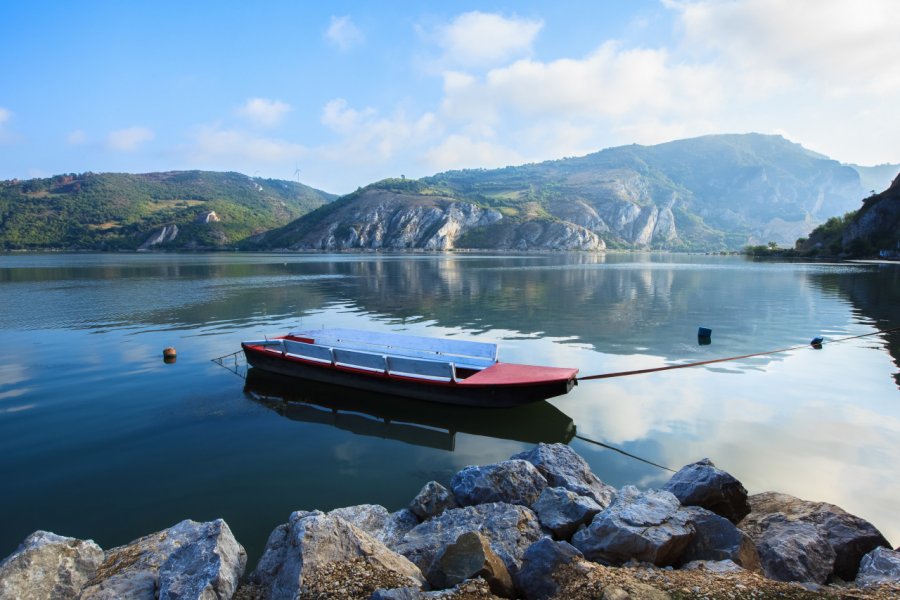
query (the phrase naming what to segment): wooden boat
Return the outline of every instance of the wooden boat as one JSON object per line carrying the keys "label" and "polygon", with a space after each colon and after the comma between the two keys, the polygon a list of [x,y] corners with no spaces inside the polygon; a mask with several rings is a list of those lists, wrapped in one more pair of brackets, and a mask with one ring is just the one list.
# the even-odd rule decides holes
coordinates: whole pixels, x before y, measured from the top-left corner
{"label": "wooden boat", "polygon": [[241,342],[249,365],[266,371],[374,392],[449,404],[489,407],[509,407],[538,401],[568,393],[576,383],[577,369],[526,365],[500,362],[497,357],[497,345],[489,343],[337,328],[291,332],[287,335],[265,340]]}

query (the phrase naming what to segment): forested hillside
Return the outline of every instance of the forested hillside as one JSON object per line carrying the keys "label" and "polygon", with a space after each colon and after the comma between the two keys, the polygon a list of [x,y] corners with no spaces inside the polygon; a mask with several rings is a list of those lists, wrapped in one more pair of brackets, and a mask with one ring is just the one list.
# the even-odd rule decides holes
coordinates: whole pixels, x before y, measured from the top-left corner
{"label": "forested hillside", "polygon": [[95,173],[71,174],[24,181],[10,180],[0,182],[0,248],[7,250],[49,249],[132,250],[141,248],[190,249],[210,249],[230,246],[253,234],[280,226],[332,200],[335,196],[295,182],[247,177],[238,173],[185,171],[141,174]]}

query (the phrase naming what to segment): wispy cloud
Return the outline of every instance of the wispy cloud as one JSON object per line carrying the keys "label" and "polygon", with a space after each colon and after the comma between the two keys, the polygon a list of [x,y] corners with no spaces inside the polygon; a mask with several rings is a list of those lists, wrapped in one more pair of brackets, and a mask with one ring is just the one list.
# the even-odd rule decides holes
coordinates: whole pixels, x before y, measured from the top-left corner
{"label": "wispy cloud", "polygon": [[8,109],[0,107],[0,126],[1,126],[12,117],[12,112]]}
{"label": "wispy cloud", "polygon": [[134,152],[143,144],[154,139],[155,135],[151,129],[140,126],[135,126],[127,128],[113,131],[108,134],[106,139],[108,147],[114,150],[126,152]]}
{"label": "wispy cloud", "polygon": [[71,132],[67,135],[66,139],[68,144],[73,145],[79,145],[83,144],[87,141],[88,137],[86,132],[82,130],[78,129]]}
{"label": "wispy cloud", "polygon": [[347,51],[363,43],[365,38],[361,30],[354,24],[349,16],[332,16],[329,26],[325,33],[326,39],[336,46],[342,51]]}
{"label": "wispy cloud", "polygon": [[237,109],[237,114],[252,122],[252,123],[266,127],[272,127],[278,124],[292,108],[290,105],[279,100],[272,100],[258,97],[248,99],[245,104]]}
{"label": "wispy cloud", "polygon": [[225,129],[215,125],[198,127],[194,134],[194,143],[190,151],[191,161],[203,163],[214,163],[221,159],[231,166],[245,162],[253,165],[288,162],[303,157],[307,151],[305,147],[299,144],[277,139],[256,136],[234,129]]}
{"label": "wispy cloud", "polygon": [[425,37],[440,48],[441,54],[434,63],[438,70],[450,68],[471,68],[497,66],[513,59],[531,55],[534,39],[543,26],[543,21],[503,16],[498,14],[473,11],[458,16],[451,22],[424,33]]}
{"label": "wispy cloud", "polygon": [[359,163],[388,160],[412,148],[421,147],[425,140],[429,139],[435,134],[435,119],[433,114],[427,112],[417,117],[411,117],[401,107],[388,116],[381,115],[374,108],[355,109],[349,106],[345,99],[338,98],[327,103],[323,109],[321,119],[322,123],[340,135],[340,139],[335,143],[323,148],[324,155],[331,158]]}

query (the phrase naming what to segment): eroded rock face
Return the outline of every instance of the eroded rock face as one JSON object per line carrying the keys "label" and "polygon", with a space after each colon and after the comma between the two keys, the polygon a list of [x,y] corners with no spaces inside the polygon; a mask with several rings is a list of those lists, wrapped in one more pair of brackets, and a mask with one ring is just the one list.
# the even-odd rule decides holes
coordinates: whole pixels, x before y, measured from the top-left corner
{"label": "eroded rock face", "polygon": [[523,557],[522,566],[515,578],[516,587],[527,600],[547,600],[557,595],[560,590],[560,586],[553,576],[565,566],[583,559],[582,552],[566,542],[555,542],[549,538],[542,538],[527,549]]}
{"label": "eroded rock face", "polygon": [[81,540],[61,536],[45,531],[36,531],[27,537],[15,551],[0,563],[0,600],[76,599],[83,586],[92,578],[103,561],[104,554],[101,548],[91,540]]}
{"label": "eroded rock face", "polygon": [[858,586],[867,586],[885,584],[900,584],[900,551],[892,550],[882,547],[878,547],[865,555],[861,561],[859,570],[856,580]]}
{"label": "eroded rock face", "polygon": [[767,515],[759,524],[759,531],[756,542],[763,571],[766,577],[782,581],[810,582],[819,584],[824,583],[832,572],[835,555],[833,550],[818,528],[814,524],[802,521],[790,520],[780,513]]}
{"label": "eroded rock face", "polygon": [[565,488],[549,487],[544,489],[538,499],[532,507],[542,525],[551,531],[557,539],[568,539],[581,527],[589,523],[603,509],[596,501],[589,497],[579,495]]}
{"label": "eroded rock face", "polygon": [[615,488],[604,483],[592,472],[586,461],[567,445],[559,443],[553,444],[540,443],[530,451],[514,455],[511,459],[522,459],[532,463],[545,478],[551,487],[561,487],[583,496],[588,496],[597,502],[601,507],[606,508],[612,501],[615,496]]}
{"label": "eroded rock face", "polygon": [[762,521],[770,514],[781,513],[789,520],[810,523],[820,528],[823,536],[835,554],[833,569],[834,575],[846,581],[852,581],[856,576],[860,561],[864,555],[877,547],[889,547],[887,540],[871,523],[847,512],[835,505],[822,502],[809,502],[784,493],[766,492],[748,497],[752,511],[738,526],[750,535],[758,545]]}
{"label": "eroded rock face", "polygon": [[459,584],[466,580],[480,577],[487,582],[493,594],[506,598],[515,598],[515,591],[511,577],[504,563],[493,551],[488,540],[478,532],[468,532],[459,536],[453,544],[448,545],[435,564],[435,568],[429,574],[429,582],[436,588],[448,588]]}
{"label": "eroded rock face", "polygon": [[409,585],[420,587],[426,582],[418,568],[405,558],[392,551],[372,536],[338,516],[316,512],[297,512],[292,514],[288,523],[277,528],[271,534],[262,558],[249,579],[251,583],[262,589],[267,598],[301,598],[305,592],[304,577],[333,563],[339,563],[360,559],[379,570],[396,573],[404,578]]}
{"label": "eroded rock face", "polygon": [[699,506],[726,518],[735,524],[741,521],[750,511],[747,491],[741,483],[728,473],[717,468],[707,457],[699,461],[685,466],[672,476],[663,489],[674,494],[684,506]]}
{"label": "eroded rock face", "polygon": [[335,509],[326,514],[340,517],[374,537],[389,548],[393,547],[405,534],[420,522],[411,511],[405,509],[390,514],[384,506],[366,504]]}
{"label": "eroded rock face", "polygon": [[490,543],[492,549],[503,561],[511,575],[515,575],[521,563],[522,556],[528,547],[543,536],[539,527],[536,515],[529,508],[503,503],[490,503],[448,510],[440,515],[422,523],[406,534],[395,549],[414,563],[425,573],[431,572],[434,563],[447,546],[455,542],[462,534],[473,531],[481,533]]}
{"label": "eroded rock face", "polygon": [[527,461],[514,459],[484,466],[468,466],[461,470],[452,478],[450,486],[459,504],[464,506],[498,502],[531,506],[547,486],[547,481],[533,465]]}
{"label": "eroded rock face", "polygon": [[187,520],[167,529],[136,540],[130,544],[107,551],[103,564],[99,567],[95,576],[84,589],[80,597],[85,600],[111,600],[121,598],[156,600],[195,599],[230,599],[246,566],[246,553],[222,519],[203,523]]}
{"label": "eroded rock face", "polygon": [[447,509],[456,508],[459,506],[454,496],[446,487],[435,481],[429,481],[409,504],[409,510],[413,512],[420,521],[428,520],[442,513]]}
{"label": "eroded rock face", "polygon": [[590,560],[607,564],[620,565],[632,559],[661,566],[670,565],[678,561],[682,553],[694,536],[695,532],[688,512],[682,508],[677,499],[669,492],[657,490],[641,492],[632,486],[625,486],[618,493],[614,502],[602,512],[595,516],[589,527],[578,532],[572,537],[572,544]]}

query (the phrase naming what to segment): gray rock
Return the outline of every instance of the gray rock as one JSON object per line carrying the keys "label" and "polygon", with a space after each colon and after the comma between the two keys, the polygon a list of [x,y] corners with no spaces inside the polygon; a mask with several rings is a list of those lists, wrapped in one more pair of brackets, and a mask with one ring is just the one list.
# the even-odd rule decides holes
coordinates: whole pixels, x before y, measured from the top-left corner
{"label": "gray rock", "polygon": [[892,550],[882,547],[878,547],[867,554],[862,558],[856,582],[860,586],[868,586],[886,584],[900,584],[900,551]]}
{"label": "gray rock", "polygon": [[732,561],[745,569],[753,571],[761,571],[758,552],[752,539],[745,533],[741,531],[727,519],[700,507],[687,507],[683,509],[689,514],[695,529],[695,537],[685,549],[680,559],[684,563],[695,561]]}
{"label": "gray rock", "polygon": [[84,589],[80,598],[84,600],[111,600],[121,598],[154,600],[219,599],[231,598],[245,569],[247,557],[243,548],[235,539],[228,525],[221,518],[214,521],[201,523],[185,520],[165,530],[140,538],[127,545],[109,550],[94,579]]}
{"label": "gray rock", "polygon": [[782,513],[788,520],[807,522],[815,525],[819,528],[835,555],[833,569],[834,575],[845,581],[851,581],[855,579],[860,562],[863,556],[877,547],[889,547],[887,540],[871,523],[847,512],[835,505],[822,502],[810,502],[785,494],[770,492],[752,495],[749,499],[752,511],[738,526],[747,533],[759,544],[760,522],[773,513]]}
{"label": "gray rock", "polygon": [[579,495],[572,491],[557,487],[549,487],[544,489],[532,508],[536,513],[541,524],[552,532],[557,539],[568,539],[582,526],[590,522],[603,508],[596,501],[589,497]]}
{"label": "gray rock", "polygon": [[663,489],[672,493],[677,497],[683,506],[699,506],[726,518],[735,524],[741,521],[750,511],[747,492],[743,485],[730,474],[717,468],[707,457],[697,462],[685,466],[672,476]]}
{"label": "gray rock", "polygon": [[540,443],[530,451],[514,455],[511,459],[522,459],[532,463],[545,478],[550,486],[564,488],[583,496],[588,496],[595,500],[601,507],[605,508],[611,503],[615,496],[615,489],[601,481],[591,470],[586,461],[567,445],[559,443],[551,444]]}
{"label": "gray rock", "polygon": [[502,503],[491,503],[448,510],[440,515],[422,523],[406,534],[395,550],[408,558],[425,573],[431,572],[433,565],[447,546],[453,543],[464,533],[472,531],[478,532],[488,539],[492,549],[503,561],[512,576],[517,572],[524,552],[532,543],[543,537],[535,514],[529,509],[521,506]]}
{"label": "gray rock", "polygon": [[835,555],[833,550],[816,525],[807,522],[789,520],[781,513],[773,513],[762,520],[756,543],[763,571],[766,577],[782,581],[824,583],[832,572]]}
{"label": "gray rock", "polygon": [[625,486],[618,493],[613,503],[595,517],[589,527],[578,532],[573,536],[572,543],[590,560],[607,564],[620,565],[632,559],[661,566],[673,564],[679,560],[680,556],[695,534],[690,515],[670,492],[655,490],[641,492],[632,486]]}
{"label": "gray rock", "polygon": [[727,559],[718,561],[712,560],[697,560],[691,561],[682,566],[680,570],[701,570],[716,573],[736,573],[744,571],[745,569],[731,560]]}
{"label": "gray rock", "polygon": [[510,460],[484,466],[467,466],[452,477],[450,486],[459,504],[463,506],[500,502],[530,506],[536,501],[543,489],[547,487],[547,481],[530,462],[522,460]]}
{"label": "gray rock", "polygon": [[443,513],[446,509],[456,508],[459,506],[454,496],[446,487],[435,481],[428,482],[411,502],[408,508],[422,521],[429,519]]}
{"label": "gray rock", "polygon": [[104,555],[102,549],[91,540],[79,540],[44,531],[36,531],[27,537],[17,549],[0,563],[0,600],[62,599],[77,598],[83,586],[92,578],[103,561]]}
{"label": "gray rock", "polygon": [[390,548],[397,544],[404,535],[420,522],[410,510],[403,509],[394,513],[389,513],[386,508],[379,505],[366,504],[335,509],[326,514],[340,517],[371,535]]}
{"label": "gray rock", "polygon": [[429,582],[436,588],[446,588],[454,586],[466,580],[480,577],[486,581],[494,595],[506,598],[515,598],[515,591],[511,577],[504,563],[493,551],[488,540],[478,532],[466,532],[459,536],[455,543],[448,545],[435,564],[435,568],[429,575]]}
{"label": "gray rock", "polygon": [[265,597],[270,599],[299,598],[304,594],[304,575],[308,572],[332,563],[361,558],[367,564],[386,569],[405,577],[411,586],[421,587],[425,581],[419,569],[405,558],[388,549],[385,545],[366,532],[336,515],[314,513],[294,512],[286,525],[279,526],[271,535],[262,559],[248,580],[263,590]]}
{"label": "gray rock", "polygon": [[516,587],[527,600],[546,600],[555,596],[560,592],[560,586],[552,576],[564,566],[583,559],[582,553],[571,545],[565,542],[555,542],[549,538],[543,538],[530,546],[523,556],[522,565],[515,578]]}
{"label": "gray rock", "polygon": [[423,597],[419,588],[410,586],[410,587],[383,589],[378,589],[370,596],[369,600],[418,600]]}

